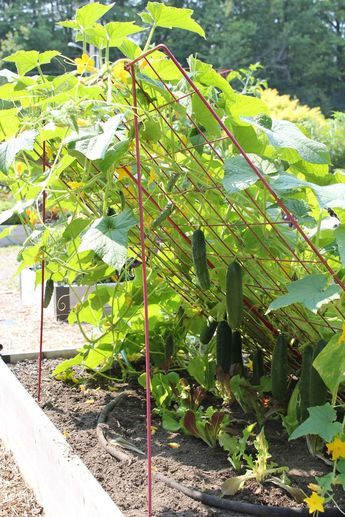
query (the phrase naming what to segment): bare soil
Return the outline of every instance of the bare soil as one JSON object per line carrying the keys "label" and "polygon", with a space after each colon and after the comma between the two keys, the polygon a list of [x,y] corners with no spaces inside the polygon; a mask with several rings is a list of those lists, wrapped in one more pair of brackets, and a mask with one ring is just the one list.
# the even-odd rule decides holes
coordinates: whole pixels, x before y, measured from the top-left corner
{"label": "bare soil", "polygon": [[[18,267],[17,256],[20,247],[11,246],[6,248],[0,248],[0,284],[1,288],[0,305],[0,343],[3,347],[2,353],[7,354],[18,352],[27,352],[38,351],[39,345],[40,311],[38,306],[34,304],[31,306],[23,306],[20,300],[19,277],[16,273]],[[83,345],[83,339],[81,334],[77,325],[70,325],[65,322],[57,322],[50,311],[45,311],[44,319],[43,350],[49,350],[71,348],[77,348]]]}
{"label": "bare soil", "polygon": [[[137,447],[145,451],[145,408],[144,393],[134,382],[129,384],[118,384],[111,382],[104,387],[88,385],[85,390],[76,385],[67,385],[52,378],[49,374],[59,361],[43,360],[43,382],[41,407],[65,436],[75,452],[80,456],[93,474],[107,491],[127,517],[140,517],[146,515],[146,459],[135,459],[130,465],[117,462],[99,445],[96,435],[97,419],[101,410],[113,397],[113,392],[128,389],[134,389],[138,395],[126,399],[114,410],[108,421],[112,429],[130,441]],[[158,428],[152,437],[153,453],[153,469],[187,486],[220,496],[220,484],[229,477],[237,475],[232,469],[223,450],[219,448],[211,449],[200,440],[178,433],[165,432],[161,427],[159,419],[153,416],[153,425]],[[288,443],[286,434],[277,421],[266,425],[265,431],[269,441],[273,461],[280,465],[290,467],[289,476],[293,483],[308,492],[307,484],[313,481],[314,475],[321,475],[328,469],[322,462],[310,456],[303,440]],[[243,515],[209,508],[169,488],[163,483],[154,481],[154,517],[231,516]],[[270,484],[261,485],[252,481],[246,488],[236,495],[235,499],[258,504],[291,507],[299,507],[282,489]],[[37,364],[33,361],[27,361],[10,367],[33,396],[37,389]],[[178,448],[171,448],[171,442],[178,444]]]}
{"label": "bare soil", "polygon": [[0,517],[23,517],[44,516],[43,508],[38,504],[32,491],[26,485],[10,452],[8,452],[0,441]]}

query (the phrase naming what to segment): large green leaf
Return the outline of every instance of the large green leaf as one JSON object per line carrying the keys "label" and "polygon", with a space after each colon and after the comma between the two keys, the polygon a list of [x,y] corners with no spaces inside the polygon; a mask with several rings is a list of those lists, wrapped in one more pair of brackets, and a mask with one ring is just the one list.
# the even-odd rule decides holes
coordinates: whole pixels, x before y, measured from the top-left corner
{"label": "large green leaf", "polygon": [[170,7],[158,2],[147,2],[146,11],[142,12],[140,15],[143,21],[148,24],[166,28],[178,28],[194,32],[205,38],[205,33],[201,26],[192,18],[193,10],[189,9]]}
{"label": "large green leaf", "polygon": [[263,131],[268,137],[270,143],[273,147],[289,149],[295,150],[299,155],[302,158],[308,162],[319,164],[325,164],[330,162],[330,157],[325,145],[310,139],[307,137],[291,122],[283,120],[273,120],[272,128],[270,129],[261,125],[254,119],[250,117],[243,117],[243,119]]}
{"label": "large green leaf", "polygon": [[34,204],[34,200],[32,199],[29,200],[23,201],[18,201],[12,208],[5,210],[0,213],[0,225],[4,223],[9,219],[16,213],[18,214],[22,214],[26,208]]}
{"label": "large green leaf", "polygon": [[339,335],[334,335],[323,349],[318,355],[313,364],[313,365],[320,375],[327,386],[333,394],[335,394],[339,385],[345,381],[345,353],[344,344],[339,344]]}
{"label": "large green leaf", "polygon": [[130,210],[126,210],[117,215],[107,216],[96,219],[91,225],[82,238],[82,242],[79,248],[79,251],[93,250],[105,263],[117,270],[121,269],[125,262],[127,257],[128,236],[128,232],[137,222],[134,216]]}
{"label": "large green leaf", "polygon": [[313,435],[317,435],[327,442],[332,441],[334,437],[342,432],[342,424],[336,421],[337,414],[334,408],[328,403],[324,405],[308,408],[309,416],[301,425],[296,428],[289,438],[291,440],[304,436]]}
{"label": "large green leaf", "polygon": [[323,186],[320,186],[310,182],[300,179],[292,174],[282,173],[271,178],[270,182],[273,188],[276,192],[281,193],[303,188],[310,188],[314,191],[319,203],[322,208],[341,208],[345,209],[345,184],[340,183]]}
{"label": "large green leaf", "polygon": [[86,29],[90,28],[93,24],[105,14],[113,7],[114,3],[107,5],[100,4],[99,2],[93,2],[85,5],[80,8],[76,11],[76,18],[73,20],[68,20],[57,23],[62,26],[67,28],[78,29]]}
{"label": "large green leaf", "polygon": [[215,70],[211,64],[205,63],[191,56],[188,60],[188,62],[190,69],[190,74],[192,79],[206,86],[211,86],[219,89],[224,92],[224,93],[229,100],[234,101],[236,95],[234,91],[228,82]]}
{"label": "large green leaf", "polygon": [[327,277],[321,274],[311,274],[300,280],[294,281],[287,286],[288,294],[276,298],[269,306],[267,313],[296,303],[299,303],[303,305],[308,309],[315,313],[324,305],[340,297],[340,287],[334,283],[327,287]]}
{"label": "large green leaf", "polygon": [[8,171],[16,156],[20,151],[33,149],[35,139],[38,133],[34,130],[28,130],[23,132],[18,136],[5,141],[0,144],[0,171],[6,172]]}
{"label": "large green leaf", "polygon": [[[110,47],[119,47],[123,43],[127,36],[146,30],[132,22],[111,22],[105,25],[96,24],[85,31],[86,38],[87,42],[96,46],[102,49],[108,45]],[[79,33],[77,40],[82,40],[83,36]]]}
{"label": "large green leaf", "polygon": [[246,189],[250,186],[256,183],[260,179],[257,175],[252,169],[242,155],[238,155],[230,159],[225,160],[224,165],[224,174],[223,185],[225,189],[228,193],[234,193]]}
{"label": "large green leaf", "polygon": [[82,131],[78,133],[73,133],[66,141],[66,143],[74,142],[74,149],[80,152],[90,160],[96,160],[104,158],[113,139],[116,131],[124,116],[120,114],[111,118],[105,122],[100,124],[98,128],[93,128]]}
{"label": "large green leaf", "polygon": [[24,75],[28,72],[35,68],[44,64],[50,63],[52,59],[61,53],[57,51],[47,51],[40,53],[35,50],[28,51],[20,50],[5,58],[4,57],[4,61],[12,62],[15,63],[17,70],[19,75]]}

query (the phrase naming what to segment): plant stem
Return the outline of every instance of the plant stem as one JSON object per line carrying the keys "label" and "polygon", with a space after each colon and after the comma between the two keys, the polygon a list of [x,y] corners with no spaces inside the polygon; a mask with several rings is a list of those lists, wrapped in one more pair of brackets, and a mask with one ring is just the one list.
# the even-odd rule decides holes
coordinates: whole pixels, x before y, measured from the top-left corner
{"label": "plant stem", "polygon": [[144,47],[143,52],[144,53],[148,50],[150,45],[156,28],[156,24],[153,24],[151,28],[150,32],[148,36],[148,38]]}

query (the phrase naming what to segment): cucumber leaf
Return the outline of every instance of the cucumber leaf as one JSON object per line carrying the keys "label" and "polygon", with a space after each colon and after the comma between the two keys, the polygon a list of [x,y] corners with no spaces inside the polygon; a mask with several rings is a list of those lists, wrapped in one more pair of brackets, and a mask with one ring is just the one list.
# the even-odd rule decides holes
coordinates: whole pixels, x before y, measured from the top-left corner
{"label": "cucumber leaf", "polygon": [[169,28],[177,28],[187,30],[198,34],[203,37],[205,37],[205,33],[201,26],[192,18],[193,10],[189,9],[167,6],[159,2],[147,2],[146,11],[140,13],[140,16],[144,22],[158,27]]}
{"label": "cucumber leaf", "polygon": [[326,385],[335,396],[339,385],[345,381],[345,362],[344,345],[339,343],[340,338],[338,334],[335,334],[330,340],[316,358],[313,364]]}
{"label": "cucumber leaf", "polygon": [[326,287],[327,281],[327,277],[321,274],[312,274],[291,283],[287,287],[288,293],[275,299],[270,305],[266,313],[297,303],[304,305],[308,309],[315,313],[324,305],[333,300],[340,298],[340,286],[333,284]]}
{"label": "cucumber leaf", "polygon": [[249,165],[243,156],[238,155],[230,159],[225,160],[224,165],[224,174],[223,185],[225,189],[228,193],[234,193],[246,189],[257,182],[259,178]]}
{"label": "cucumber leaf", "polygon": [[24,131],[16,137],[9,139],[5,141],[0,144],[0,171],[4,172],[8,172],[8,171],[16,156],[19,152],[25,150],[29,151],[33,149],[35,139],[38,134],[38,132],[34,130],[28,130]]}
{"label": "cucumber leaf", "polygon": [[73,20],[67,20],[59,22],[58,21],[58,25],[68,28],[77,29],[87,29],[94,25],[93,24],[105,14],[113,7],[114,3],[107,5],[100,4],[99,2],[93,2],[83,6],[76,11],[76,18]]}
{"label": "cucumber leaf", "polygon": [[330,155],[325,145],[310,139],[304,135],[296,125],[288,121],[282,120],[272,120],[272,128],[270,129],[260,124],[254,119],[250,117],[242,117],[242,119],[250,123],[265,133],[267,136],[271,145],[276,148],[291,149],[295,150],[302,159],[310,163],[323,164],[330,163]]}
{"label": "cucumber leaf", "polygon": [[50,63],[52,59],[60,54],[60,52],[52,50],[41,53],[35,50],[28,51],[20,50],[2,60],[15,63],[17,70],[19,75],[24,75],[28,72],[35,68],[44,64]]}
{"label": "cucumber leaf", "polygon": [[111,216],[106,216],[96,219],[87,230],[83,236],[79,251],[93,250],[104,262],[115,269],[120,270],[125,263],[127,257],[128,237],[128,232],[132,227],[136,225],[136,220],[131,211],[127,209],[119,214]]}
{"label": "cucumber leaf", "polygon": [[308,408],[309,416],[301,425],[296,428],[290,436],[289,441],[303,436],[312,435],[317,435],[327,442],[330,442],[336,436],[342,432],[342,424],[336,421],[337,414],[334,408],[327,402],[325,405]]}

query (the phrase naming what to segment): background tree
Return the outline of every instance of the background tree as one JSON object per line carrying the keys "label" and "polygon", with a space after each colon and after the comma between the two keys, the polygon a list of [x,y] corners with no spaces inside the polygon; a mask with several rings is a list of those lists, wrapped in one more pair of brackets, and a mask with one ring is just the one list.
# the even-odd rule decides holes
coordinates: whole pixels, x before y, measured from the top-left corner
{"label": "background tree", "polygon": [[[345,109],[345,0],[164,0],[165,4],[194,9],[196,18],[206,31],[206,41],[196,34],[174,31],[157,30],[155,37],[157,42],[163,39],[184,64],[188,55],[196,52],[199,58],[213,63],[215,67],[222,69],[244,67],[259,61],[264,65],[263,73],[270,85],[282,92],[296,96],[309,105],[320,105],[325,112]],[[73,39],[71,31],[57,26],[57,21],[73,17],[74,9],[86,2],[55,0],[48,2],[44,0],[0,0],[0,58],[20,48],[44,50],[55,48],[72,57],[81,53],[79,49],[68,45]],[[138,20],[136,13],[144,9],[146,0],[117,0],[115,5],[105,19]]]}

